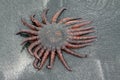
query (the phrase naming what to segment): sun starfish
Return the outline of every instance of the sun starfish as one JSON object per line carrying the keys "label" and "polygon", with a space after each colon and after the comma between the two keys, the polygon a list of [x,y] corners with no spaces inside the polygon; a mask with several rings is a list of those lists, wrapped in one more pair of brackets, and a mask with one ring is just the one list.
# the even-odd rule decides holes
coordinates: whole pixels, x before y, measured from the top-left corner
{"label": "sun starfish", "polygon": [[63,64],[67,70],[71,71],[71,69],[68,65],[63,56],[62,50],[69,54],[73,55],[80,58],[85,58],[88,56],[85,54],[80,54],[73,51],[70,49],[77,48],[82,48],[87,46],[91,44],[88,44],[92,42],[95,40],[96,36],[87,36],[85,35],[94,32],[93,27],[89,27],[81,28],[83,26],[87,25],[91,23],[91,21],[86,21],[80,18],[76,18],[70,17],[64,18],[59,21],[58,22],[58,18],[65,9],[66,11],[66,8],[62,8],[57,12],[55,14],[52,18],[51,22],[48,22],[46,15],[48,11],[48,9],[45,9],[42,14],[42,22],[39,22],[35,17],[35,15],[30,16],[31,21],[35,24],[31,24],[27,23],[24,19],[21,19],[22,23],[29,28],[31,29],[29,30],[21,30],[16,34],[21,34],[26,33],[24,34],[29,34],[30,36],[26,38],[25,39],[21,44],[23,44],[27,42],[30,42],[30,44],[28,48],[29,53],[33,56],[35,57],[35,59],[33,63],[33,65],[36,69],[40,70],[43,66],[48,58],[49,57],[50,57],[50,61],[48,66],[46,67],[50,69],[53,67],[53,66],[56,55],[57,55],[60,60]]}

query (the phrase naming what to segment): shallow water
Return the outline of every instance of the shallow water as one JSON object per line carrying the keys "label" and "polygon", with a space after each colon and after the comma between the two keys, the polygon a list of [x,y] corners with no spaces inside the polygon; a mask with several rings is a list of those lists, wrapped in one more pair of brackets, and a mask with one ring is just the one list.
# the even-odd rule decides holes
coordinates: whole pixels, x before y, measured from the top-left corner
{"label": "shallow water", "polygon": [[[120,43],[120,0],[43,0],[0,0],[0,80],[119,80],[120,78],[120,53],[119,51]],[[48,19],[50,20],[53,14],[62,7],[66,7],[68,10],[65,11],[60,18],[73,16],[71,17],[81,17],[84,19],[93,21],[94,22],[90,25],[95,27],[96,33],[93,33],[98,37],[96,42],[93,43],[92,46],[87,47],[83,49],[76,50],[77,52],[82,53],[86,53],[90,55],[89,58],[85,59],[79,59],[73,56],[66,54],[64,54],[66,60],[73,70],[72,72],[67,71],[58,59],[56,58],[55,64],[53,69],[51,70],[46,69],[45,67],[40,71],[35,70],[32,65],[33,57],[30,56],[25,49],[21,52],[22,48],[22,46],[20,46],[21,41],[24,39],[19,36],[16,36],[15,34],[20,28],[25,29],[26,27],[21,24],[20,20],[22,17],[26,19],[26,21],[30,22],[29,17],[31,14],[35,13],[37,18],[40,20],[40,14],[42,10],[47,7],[50,9],[48,13]]]}

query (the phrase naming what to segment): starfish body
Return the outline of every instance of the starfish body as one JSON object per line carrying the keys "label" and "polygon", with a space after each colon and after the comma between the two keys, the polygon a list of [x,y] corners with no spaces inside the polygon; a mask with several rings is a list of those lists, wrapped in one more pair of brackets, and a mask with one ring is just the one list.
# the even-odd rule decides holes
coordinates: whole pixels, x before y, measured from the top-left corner
{"label": "starfish body", "polygon": [[94,27],[90,27],[84,28],[82,27],[91,23],[91,21],[87,21],[82,19],[83,18],[75,18],[71,17],[64,18],[59,21],[58,22],[58,18],[66,8],[63,8],[59,10],[59,11],[55,13],[50,22],[48,21],[46,16],[48,11],[48,9],[45,9],[42,14],[42,22],[38,21],[35,17],[35,15],[30,16],[31,22],[35,25],[27,23],[24,19],[21,19],[21,23],[22,21],[23,25],[27,26],[30,30],[21,30],[16,34],[23,34],[23,33],[31,35],[29,37],[25,38],[21,44],[22,45],[26,43],[26,42],[30,42],[30,44],[28,48],[28,52],[33,56],[34,56],[35,60],[34,59],[33,64],[34,68],[39,70],[42,69],[43,66],[48,58],[50,57],[50,60],[48,65],[47,66],[48,69],[52,69],[54,64],[55,58],[57,55],[58,57],[67,70],[71,71],[72,70],[68,65],[64,58],[62,51],[63,53],[63,51],[71,55],[81,58],[85,58],[88,56],[85,54],[81,54],[73,51],[70,49],[78,48],[82,48],[90,45],[89,43],[93,42],[95,40],[96,36],[85,36],[88,34],[95,32],[93,29],[94,29]]}

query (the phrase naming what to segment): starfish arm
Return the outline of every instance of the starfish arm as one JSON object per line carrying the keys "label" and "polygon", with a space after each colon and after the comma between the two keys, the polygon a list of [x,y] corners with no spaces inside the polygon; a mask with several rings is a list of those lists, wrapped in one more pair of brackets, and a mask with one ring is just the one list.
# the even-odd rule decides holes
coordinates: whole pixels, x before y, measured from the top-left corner
{"label": "starfish arm", "polygon": [[38,35],[38,32],[37,31],[29,30],[21,30],[15,34],[17,35],[23,33],[25,33],[33,35]]}
{"label": "starfish arm", "polygon": [[42,68],[46,61],[48,57],[49,53],[49,51],[51,50],[47,49],[42,58],[39,68],[39,70]]}
{"label": "starfish arm", "polygon": [[94,26],[90,26],[92,27],[81,28],[71,29],[72,28],[68,29],[68,32],[72,32],[85,31],[94,29]]}
{"label": "starfish arm", "polygon": [[35,15],[31,15],[30,18],[33,23],[36,23],[34,24],[38,27],[43,27],[45,25],[41,23],[35,18]]}
{"label": "starfish arm", "polygon": [[73,21],[69,21],[64,24],[67,26],[73,25],[80,22],[79,20],[78,20],[71,20]]}
{"label": "starfish arm", "polygon": [[89,46],[91,45],[87,43],[85,44],[72,44],[68,42],[66,42],[65,46],[67,46],[69,48],[82,48],[88,46]]}
{"label": "starfish arm", "polygon": [[62,63],[68,71],[72,71],[72,70],[68,65],[64,58],[62,53],[60,49],[58,49],[57,52],[59,58]]}
{"label": "starfish arm", "polygon": [[83,40],[94,39],[97,37],[95,36],[69,36],[68,35],[69,39],[76,40]]}
{"label": "starfish arm", "polygon": [[62,19],[58,22],[62,24],[65,23],[66,23],[70,21],[82,19],[80,18],[75,18],[71,17],[67,17]]}
{"label": "starfish arm", "polygon": [[39,59],[36,59],[36,57],[33,62],[33,65],[35,69],[39,69],[38,66],[39,61],[40,63]]}
{"label": "starfish arm", "polygon": [[90,43],[94,41],[95,41],[95,39],[85,40],[80,40],[82,41],[75,40],[67,39],[67,42],[75,44],[81,44]]}
{"label": "starfish arm", "polygon": [[84,31],[72,32],[68,32],[69,35],[74,36],[80,35],[78,36],[83,35],[95,32],[95,30],[86,30],[88,31]]}
{"label": "starfish arm", "polygon": [[35,49],[33,53],[35,57],[36,58],[40,60],[40,58],[38,54],[38,51],[43,47],[40,45],[38,45]]}
{"label": "starfish arm", "polygon": [[73,25],[71,28],[73,29],[81,27],[87,25],[91,23],[91,21],[83,21],[82,23]]}
{"label": "starfish arm", "polygon": [[21,20],[22,24],[29,28],[33,30],[39,30],[36,28],[37,27],[33,25],[28,23],[23,19],[21,17]]}
{"label": "starfish arm", "polygon": [[43,55],[46,49],[44,46],[43,49],[42,47],[39,53],[39,59],[40,57],[40,60]]}
{"label": "starfish arm", "polygon": [[64,46],[65,47],[62,47],[63,50],[69,54],[70,54],[77,57],[82,58],[84,58],[88,56],[85,54],[79,54],[69,49]]}
{"label": "starfish arm", "polygon": [[70,21],[69,21],[65,23],[63,23],[67,26],[76,25],[81,23],[87,20],[72,20]]}
{"label": "starfish arm", "polygon": [[32,49],[40,43],[39,39],[38,41],[36,41],[30,44],[30,46],[28,47],[28,51],[32,56],[33,54]]}
{"label": "starfish arm", "polygon": [[63,7],[62,9],[61,9],[57,12],[55,14],[52,18],[52,23],[55,23],[60,15],[61,15],[64,10],[65,10],[67,9]]}
{"label": "starfish arm", "polygon": [[47,16],[46,18],[47,14],[47,13],[49,9],[44,9],[41,15],[42,19],[42,22],[46,24],[50,24],[49,23],[47,20]]}
{"label": "starfish arm", "polygon": [[[40,53],[38,55],[39,59],[37,58],[36,57],[33,63],[33,66],[37,69],[39,70],[39,65],[37,64],[40,64],[41,60],[40,58],[43,54],[45,50],[45,48],[41,48]],[[37,52],[37,49],[36,50]]]}
{"label": "starfish arm", "polygon": [[55,58],[56,52],[55,54],[55,50],[52,50],[51,53],[50,60],[50,64],[46,67],[49,69],[51,69],[53,66]]}
{"label": "starfish arm", "polygon": [[37,36],[33,36],[31,37],[25,38],[21,44],[22,45],[26,42],[36,40],[40,38]]}

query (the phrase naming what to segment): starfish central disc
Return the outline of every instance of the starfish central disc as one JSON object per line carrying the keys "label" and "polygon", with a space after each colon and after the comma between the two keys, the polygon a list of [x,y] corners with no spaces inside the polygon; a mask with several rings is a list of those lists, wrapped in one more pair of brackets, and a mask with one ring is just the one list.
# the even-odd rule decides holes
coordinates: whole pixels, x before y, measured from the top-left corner
{"label": "starfish central disc", "polygon": [[66,32],[66,28],[62,27],[65,25],[60,24],[52,23],[54,24],[49,24],[44,26],[39,32],[39,36],[42,42],[41,44],[45,46],[46,47],[52,47],[50,46],[58,47],[58,48],[62,46],[63,45],[65,40],[66,40],[67,36],[66,38],[67,33]]}

